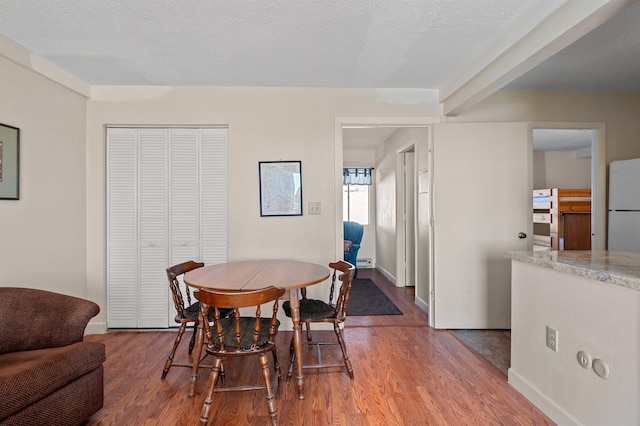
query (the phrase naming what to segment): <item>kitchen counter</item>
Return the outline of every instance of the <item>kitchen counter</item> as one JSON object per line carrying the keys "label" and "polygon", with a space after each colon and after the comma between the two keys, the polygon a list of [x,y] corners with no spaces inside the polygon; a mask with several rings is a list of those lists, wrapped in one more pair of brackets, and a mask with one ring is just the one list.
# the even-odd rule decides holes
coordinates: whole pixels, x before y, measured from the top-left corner
{"label": "kitchen counter", "polygon": [[514,260],[570,274],[628,288],[640,292],[640,254],[623,252],[605,251],[508,251],[506,256]]}
{"label": "kitchen counter", "polygon": [[505,253],[511,260],[511,355],[508,382],[559,425],[640,425],[640,320],[640,254],[610,251],[527,251]]}

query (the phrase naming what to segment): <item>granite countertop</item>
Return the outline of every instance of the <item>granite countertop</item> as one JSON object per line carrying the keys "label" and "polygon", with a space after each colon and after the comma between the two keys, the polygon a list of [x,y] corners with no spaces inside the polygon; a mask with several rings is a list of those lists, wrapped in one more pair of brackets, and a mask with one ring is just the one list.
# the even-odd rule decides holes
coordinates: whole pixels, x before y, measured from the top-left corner
{"label": "granite countertop", "polygon": [[508,251],[506,256],[514,260],[567,273],[640,291],[640,254],[632,253],[608,251]]}

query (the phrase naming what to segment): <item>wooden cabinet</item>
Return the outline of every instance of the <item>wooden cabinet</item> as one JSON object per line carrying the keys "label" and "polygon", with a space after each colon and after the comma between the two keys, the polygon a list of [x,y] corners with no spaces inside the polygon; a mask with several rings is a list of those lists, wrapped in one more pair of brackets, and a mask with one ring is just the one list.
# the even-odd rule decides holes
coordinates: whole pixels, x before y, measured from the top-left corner
{"label": "wooden cabinet", "polygon": [[533,250],[591,250],[591,189],[573,189],[551,188],[549,189],[537,189],[533,191],[533,219],[534,227]]}

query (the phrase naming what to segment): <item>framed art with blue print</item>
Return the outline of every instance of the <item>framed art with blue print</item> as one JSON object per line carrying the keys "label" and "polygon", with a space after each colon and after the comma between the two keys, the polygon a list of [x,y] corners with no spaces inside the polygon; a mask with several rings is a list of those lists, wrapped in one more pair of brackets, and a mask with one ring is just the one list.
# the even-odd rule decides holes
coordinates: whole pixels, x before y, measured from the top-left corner
{"label": "framed art with blue print", "polygon": [[260,216],[302,216],[301,161],[269,161],[267,162],[259,162],[260,196]]}

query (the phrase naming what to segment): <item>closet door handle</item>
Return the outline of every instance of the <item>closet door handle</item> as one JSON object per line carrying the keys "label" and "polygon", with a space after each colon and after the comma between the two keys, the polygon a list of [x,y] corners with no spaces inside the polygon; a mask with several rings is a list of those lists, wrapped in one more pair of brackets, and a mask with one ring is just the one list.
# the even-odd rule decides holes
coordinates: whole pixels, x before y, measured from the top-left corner
{"label": "closet door handle", "polygon": [[519,232],[518,234],[518,238],[521,239],[523,239],[527,237],[527,234],[523,232]]}

